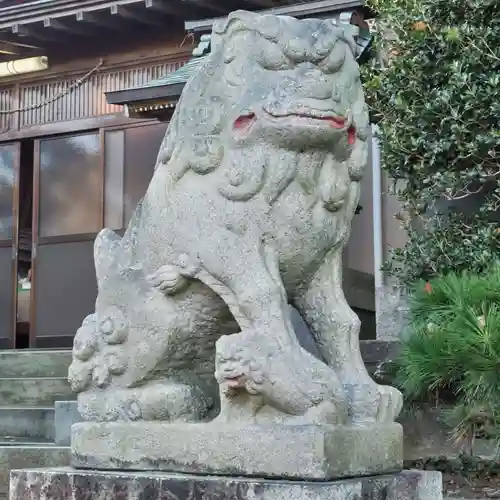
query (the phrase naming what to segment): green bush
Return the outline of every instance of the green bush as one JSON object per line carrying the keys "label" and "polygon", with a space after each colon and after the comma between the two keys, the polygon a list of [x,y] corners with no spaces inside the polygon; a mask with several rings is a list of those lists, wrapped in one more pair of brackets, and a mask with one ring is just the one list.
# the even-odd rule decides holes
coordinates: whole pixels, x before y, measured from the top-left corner
{"label": "green bush", "polygon": [[395,189],[406,214],[404,225],[410,237],[407,246],[394,254],[389,270],[407,283],[420,278],[426,279],[443,273],[472,269],[482,273],[490,262],[500,259],[500,226],[498,214],[500,205],[500,0],[368,0],[368,4],[378,15],[379,36],[376,44],[383,55],[362,68],[366,96],[373,120],[379,124],[383,167],[397,183]]}
{"label": "green bush", "polygon": [[500,266],[496,266],[487,273],[480,275],[471,272],[453,273],[418,284],[410,301],[410,323],[409,330],[396,363],[396,383],[403,391],[407,400],[412,401],[427,398],[431,394],[439,401],[453,402],[456,408],[449,416],[449,422],[453,424],[457,437],[474,435],[478,429],[489,432],[500,425]]}

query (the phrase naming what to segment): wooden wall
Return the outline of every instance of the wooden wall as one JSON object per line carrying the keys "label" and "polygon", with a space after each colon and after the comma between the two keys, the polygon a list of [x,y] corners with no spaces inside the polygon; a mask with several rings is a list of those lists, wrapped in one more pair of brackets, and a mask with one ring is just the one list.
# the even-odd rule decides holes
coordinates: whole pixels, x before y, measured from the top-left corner
{"label": "wooden wall", "polygon": [[[123,121],[123,108],[107,104],[105,96],[106,92],[139,86],[176,70],[189,58],[192,50],[192,41],[183,44],[183,35],[173,33],[175,35],[152,40],[124,42],[119,49],[115,40],[110,54],[105,48],[91,48],[76,59],[68,55],[55,54],[49,57],[50,69],[42,72],[0,79],[0,142],[21,138],[94,128],[95,124],[89,125],[88,121],[78,126],[78,121],[109,115],[114,115],[118,121]],[[81,84],[72,88],[80,79],[99,64],[102,59],[102,66]],[[110,124],[109,119],[99,123]],[[58,128],[57,123],[65,123]]]}

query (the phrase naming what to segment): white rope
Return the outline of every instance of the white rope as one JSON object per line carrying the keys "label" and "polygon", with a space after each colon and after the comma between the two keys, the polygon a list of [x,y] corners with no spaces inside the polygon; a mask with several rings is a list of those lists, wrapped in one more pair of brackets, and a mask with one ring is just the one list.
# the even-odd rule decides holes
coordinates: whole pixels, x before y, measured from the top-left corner
{"label": "white rope", "polygon": [[39,103],[26,106],[22,108],[18,108],[9,110],[0,110],[0,115],[12,114],[15,113],[28,111],[40,108],[52,103],[60,99],[68,94],[81,85],[96,72],[100,69],[103,64],[103,59],[100,59],[99,63],[82,77],[75,82],[70,85],[58,94]]}

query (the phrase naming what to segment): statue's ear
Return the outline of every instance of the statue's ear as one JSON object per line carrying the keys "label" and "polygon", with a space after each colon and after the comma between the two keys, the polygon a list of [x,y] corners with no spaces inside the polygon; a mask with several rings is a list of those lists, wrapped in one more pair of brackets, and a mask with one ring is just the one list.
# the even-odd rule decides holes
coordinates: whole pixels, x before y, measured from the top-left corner
{"label": "statue's ear", "polygon": [[259,24],[265,23],[266,17],[252,12],[241,10],[237,10],[232,12],[225,18],[214,22],[211,37],[211,53],[215,53],[222,47],[223,39],[230,36],[233,32],[240,31],[251,31],[258,28]]}
{"label": "statue's ear", "polygon": [[94,259],[96,274],[98,285],[111,274],[117,271],[117,263],[118,249],[121,239],[116,233],[109,229],[103,229],[97,236],[94,245]]}

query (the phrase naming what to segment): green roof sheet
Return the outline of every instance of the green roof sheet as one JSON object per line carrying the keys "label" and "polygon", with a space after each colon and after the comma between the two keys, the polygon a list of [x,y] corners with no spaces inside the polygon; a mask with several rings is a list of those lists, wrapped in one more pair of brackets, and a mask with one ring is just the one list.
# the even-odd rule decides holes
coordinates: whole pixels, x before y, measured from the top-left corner
{"label": "green roof sheet", "polygon": [[179,69],[160,78],[152,80],[141,86],[136,88],[156,87],[170,85],[186,83],[193,74],[195,74],[208,57],[206,55],[201,57],[194,57],[187,62]]}

